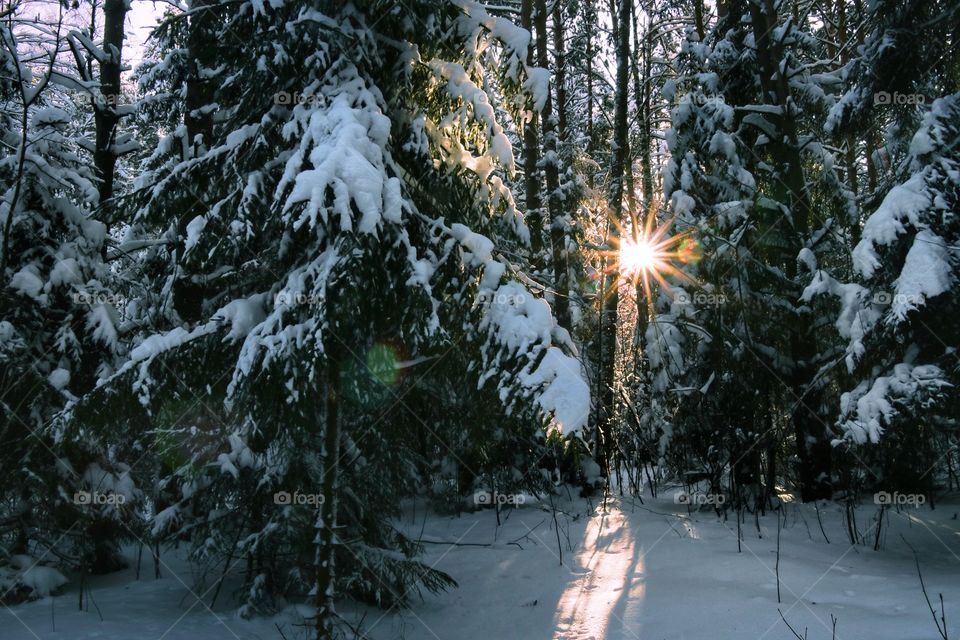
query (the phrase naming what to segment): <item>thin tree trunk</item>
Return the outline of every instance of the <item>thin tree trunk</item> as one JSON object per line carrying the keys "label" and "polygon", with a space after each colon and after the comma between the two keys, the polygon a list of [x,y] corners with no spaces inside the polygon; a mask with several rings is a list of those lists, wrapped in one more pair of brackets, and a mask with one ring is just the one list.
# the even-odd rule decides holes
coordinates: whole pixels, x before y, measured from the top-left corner
{"label": "thin tree trunk", "polygon": [[338,356],[334,349],[328,349],[326,370],[325,409],[322,456],[322,490],[323,500],[317,509],[315,562],[316,582],[314,597],[316,606],[315,635],[316,640],[333,640],[335,631],[335,553],[337,542],[337,514],[340,448],[340,365]]}
{"label": "thin tree trunk", "polygon": [[[215,64],[216,23],[212,0],[193,0],[190,6],[193,13],[189,20],[189,33],[187,39],[187,52],[190,63],[190,70],[186,84],[184,124],[186,129],[185,159],[201,157],[212,143],[213,131],[213,115],[209,107],[213,100],[215,86],[206,74]],[[202,286],[192,281],[181,269],[183,259],[187,225],[196,217],[206,212],[206,206],[201,199],[206,191],[206,178],[200,174],[191,193],[190,205],[185,207],[177,218],[178,240],[174,257],[178,272],[173,287],[173,302],[176,310],[183,320],[194,322],[202,318],[204,291]]]}
{"label": "thin tree trunk", "polygon": [[[557,152],[557,123],[553,113],[553,91],[548,89],[547,98],[540,113],[543,126],[543,157],[541,164],[547,184],[547,199],[548,213],[547,218],[550,222],[550,240],[553,261],[554,291],[553,308],[557,318],[557,322],[561,327],[570,328],[570,302],[566,294],[569,288],[566,284],[567,264],[565,246],[566,241],[565,222],[566,218],[560,193],[560,158]],[[536,11],[534,15],[537,33],[537,63],[545,69],[550,69],[550,55],[547,43],[547,0],[536,0]],[[561,31],[561,50],[563,48]]]}
{"label": "thin tree trunk", "polygon": [[[634,10],[631,21],[636,49],[633,53],[631,66],[634,86],[634,102],[640,129],[636,151],[640,161],[642,196],[638,214],[631,211],[632,223],[642,229],[646,224],[646,216],[654,214],[652,206],[652,177],[650,149],[651,145],[650,96],[650,34],[648,30],[641,39],[639,24],[639,11]],[[635,293],[637,320],[634,335],[634,346],[639,347],[635,366],[642,371],[647,371],[643,361],[645,357],[642,353],[643,339],[647,329],[648,309],[642,282],[638,282]],[[643,58],[643,73],[641,76],[641,54]]]}
{"label": "thin tree trunk", "polygon": [[[839,49],[839,62],[842,67],[847,65],[850,59],[848,43],[848,25],[846,11],[846,0],[837,0],[836,6],[837,24],[837,45]],[[857,162],[857,138],[850,133],[846,137],[846,148],[844,154],[847,178],[847,183],[856,200],[859,193],[859,186]],[[860,227],[859,220],[850,220],[850,226],[853,246],[859,241],[860,233]]]}
{"label": "thin tree trunk", "polygon": [[[642,220],[653,199],[651,145],[652,139],[651,132],[652,124],[650,114],[651,51],[650,32],[645,32],[643,39],[640,36],[638,12],[634,11],[632,18],[632,25],[635,43],[638,48],[633,53],[631,62],[634,90],[634,101],[639,127],[638,144],[633,150],[640,163],[642,197],[638,217]],[[642,56],[643,73],[641,75],[641,56]]]}
{"label": "thin tree trunk", "polygon": [[[539,266],[543,244],[543,217],[538,166],[539,154],[539,145],[537,127],[538,118],[532,96],[527,96],[525,108],[527,117],[523,125],[524,168],[526,209],[525,217],[530,231],[532,256],[534,265]],[[526,61],[529,66],[535,65],[534,55],[533,22],[534,0],[521,0],[521,26],[532,34],[527,53]]]}
{"label": "thin tree trunk", "polygon": [[94,162],[96,175],[99,181],[99,200],[101,207],[113,196],[116,169],[117,155],[113,147],[120,118],[116,108],[120,101],[122,57],[124,34],[124,22],[128,7],[126,0],[105,0],[103,5],[104,25],[103,48],[108,57],[100,63],[100,83],[101,103],[95,109],[95,132],[96,144],[94,154]]}
{"label": "thin tree trunk", "polygon": [[[545,165],[551,220],[551,237],[554,277],[554,311],[559,325],[569,330],[571,326],[569,295],[570,287],[567,249],[568,203],[560,190],[559,170],[565,147],[567,130],[566,115],[567,102],[566,89],[566,71],[563,2],[558,0],[553,7],[553,41],[555,61],[556,113],[555,119],[545,108],[544,115],[545,150],[548,157]],[[538,49],[542,51],[541,66],[548,65],[545,27],[542,48],[538,33]],[[543,11],[545,23],[546,0],[538,0],[538,11]]]}
{"label": "thin tree trunk", "polygon": [[[876,191],[878,184],[878,175],[874,156],[876,152],[876,133],[874,129],[870,127],[865,136],[865,160],[867,179],[867,190],[865,194],[867,198],[871,197]],[[854,14],[854,21],[859,24],[864,19],[865,13],[862,0],[853,0]],[[858,49],[864,45],[864,33],[865,29],[858,29],[858,34],[857,39]],[[858,235],[860,231],[858,227],[857,231]]]}
{"label": "thin tree trunk", "polygon": [[[586,44],[586,72],[587,94],[587,141],[586,150],[588,158],[592,161],[594,150],[594,129],[593,125],[594,111],[593,66],[594,49],[593,45],[594,29],[594,16],[593,0],[585,0]],[[595,182],[594,171],[588,167],[587,182],[588,186],[591,191],[595,188]]]}
{"label": "thin tree trunk", "polygon": [[[106,225],[108,231],[114,219],[112,201],[115,190],[116,163],[119,156],[115,148],[118,126],[121,119],[117,108],[120,103],[122,60],[125,16],[129,8],[127,0],[105,0],[102,6],[104,20],[102,48],[107,57],[97,56],[90,50],[84,55],[73,36],[68,37],[68,44],[73,54],[79,77],[85,82],[93,84],[94,61],[99,60],[99,92],[91,95],[94,120],[94,144],[93,155],[94,173],[98,187],[98,219]],[[78,388],[91,388],[95,381],[98,355],[95,351],[85,350],[81,356],[81,365],[77,374],[72,381]],[[119,554],[115,551],[105,551],[99,541],[97,547],[99,556],[94,564],[94,572],[102,573],[108,571],[107,567],[116,564]],[[91,5],[89,41],[93,41],[97,28],[98,3],[94,1]],[[79,336],[84,330],[85,319],[77,315],[72,322],[75,333]],[[100,249],[102,259],[106,257],[109,243],[103,242]]]}
{"label": "thin tree trunk", "polygon": [[649,210],[653,205],[654,199],[654,191],[651,149],[653,140],[652,133],[654,125],[652,111],[652,67],[653,45],[652,33],[648,24],[644,40],[644,78],[642,106],[642,125],[643,147],[641,151],[641,160],[642,182],[644,197],[644,209]]}
{"label": "thin tree trunk", "polygon": [[553,38],[555,61],[555,75],[557,114],[557,129],[558,143],[561,147],[567,142],[568,126],[567,115],[568,103],[566,80],[566,40],[564,23],[567,18],[564,12],[566,6],[564,1],[557,1],[554,6],[553,17]]}
{"label": "thin tree trunk", "polygon": [[[610,221],[608,228],[607,245],[616,248],[619,243],[618,225],[622,224],[625,175],[626,170],[628,129],[627,116],[630,54],[630,7],[632,0],[620,0],[615,32],[616,40],[616,84],[614,124],[608,198]],[[615,366],[618,320],[618,305],[619,259],[613,255],[606,276],[610,283],[603,307],[604,325],[601,337],[606,348],[600,365],[601,383],[600,403],[604,410],[603,427],[606,433],[598,432],[598,461],[609,477],[609,437],[615,426],[616,413],[614,409],[615,398],[616,370]]]}

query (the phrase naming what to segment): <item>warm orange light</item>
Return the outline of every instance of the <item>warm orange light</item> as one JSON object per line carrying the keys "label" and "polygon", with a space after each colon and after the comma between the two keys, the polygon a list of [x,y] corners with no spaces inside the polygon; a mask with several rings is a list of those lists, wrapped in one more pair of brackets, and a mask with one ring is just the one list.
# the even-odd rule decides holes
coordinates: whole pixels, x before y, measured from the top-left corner
{"label": "warm orange light", "polygon": [[618,269],[620,276],[635,285],[642,283],[642,292],[647,298],[651,298],[651,281],[656,281],[669,292],[670,288],[665,277],[671,277],[688,280],[688,276],[678,269],[674,264],[689,262],[688,247],[689,243],[686,234],[668,235],[672,222],[668,221],[656,228],[653,223],[655,216],[649,215],[646,224],[642,226],[635,220],[629,233],[622,233],[617,254],[619,265]]}
{"label": "warm orange light", "polygon": [[624,241],[620,248],[620,273],[626,276],[641,275],[657,268],[658,257],[656,248],[645,239],[641,239],[635,242],[631,240]]}
{"label": "warm orange light", "polygon": [[700,259],[700,247],[689,231],[670,235],[674,220],[658,220],[659,209],[651,204],[642,221],[635,213],[631,213],[628,224],[609,213],[606,247],[598,252],[604,264],[597,276],[598,294],[605,300],[625,282],[634,286],[638,295],[650,300],[653,296],[652,285],[657,282],[666,293],[673,293],[667,278],[676,281],[692,282],[691,277],[681,269],[683,265],[694,264]]}

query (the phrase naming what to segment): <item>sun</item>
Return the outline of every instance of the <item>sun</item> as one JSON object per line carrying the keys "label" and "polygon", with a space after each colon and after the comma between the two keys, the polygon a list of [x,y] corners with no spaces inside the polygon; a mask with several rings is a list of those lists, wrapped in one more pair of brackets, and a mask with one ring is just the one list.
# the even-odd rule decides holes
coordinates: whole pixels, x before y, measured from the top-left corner
{"label": "sun", "polygon": [[607,211],[607,238],[604,245],[596,246],[597,256],[602,259],[600,270],[593,272],[596,291],[604,301],[626,283],[634,288],[639,302],[641,297],[651,302],[656,285],[669,294],[673,294],[670,282],[694,283],[693,279],[684,267],[698,262],[701,258],[701,249],[691,229],[670,233],[677,218],[669,217],[652,203],[642,218],[635,212],[630,212],[628,220],[622,220]]}
{"label": "sun", "polygon": [[677,267],[696,260],[695,242],[685,233],[669,235],[674,220],[668,220],[656,227],[655,222],[655,215],[649,215],[644,224],[634,219],[630,229],[619,228],[621,233],[616,249],[611,253],[617,264],[616,270],[621,278],[632,284],[649,299],[652,294],[652,282],[658,283],[667,291],[671,290],[667,278],[689,280],[689,276]]}
{"label": "sun", "polygon": [[619,253],[620,267],[621,274],[628,276],[639,275],[657,269],[658,257],[656,248],[646,239],[642,238],[637,241],[630,239],[622,242]]}

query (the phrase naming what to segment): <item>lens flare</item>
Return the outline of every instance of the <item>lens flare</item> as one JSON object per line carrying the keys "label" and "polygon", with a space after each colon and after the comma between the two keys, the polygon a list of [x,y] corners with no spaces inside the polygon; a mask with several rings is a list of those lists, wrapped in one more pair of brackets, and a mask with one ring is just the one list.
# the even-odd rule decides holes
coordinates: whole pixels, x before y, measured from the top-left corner
{"label": "lens flare", "polygon": [[655,248],[645,240],[641,239],[638,243],[631,240],[622,242],[619,253],[620,267],[620,272],[625,275],[636,274],[656,269],[658,261],[657,253]]}
{"label": "lens flare", "polygon": [[385,343],[376,343],[367,353],[366,362],[367,368],[373,379],[386,387],[391,387],[395,385],[399,378],[401,356],[393,345]]}
{"label": "lens flare", "polygon": [[344,395],[352,403],[366,409],[375,408],[394,396],[392,389],[401,382],[403,363],[403,349],[389,340],[381,340],[374,343],[365,354],[355,354],[343,372],[342,382]]}
{"label": "lens flare", "polygon": [[690,280],[689,276],[677,268],[676,264],[690,264],[699,260],[699,248],[696,242],[685,233],[669,235],[673,223],[672,219],[655,227],[656,210],[651,208],[646,217],[646,224],[641,224],[634,216],[629,230],[616,223],[619,233],[613,241],[615,249],[605,252],[608,266],[606,270],[616,275],[612,286],[617,286],[619,281],[625,280],[638,288],[638,296],[642,285],[642,294],[649,300],[652,294],[651,285],[655,281],[670,293],[671,289],[667,281],[668,277],[686,281]]}

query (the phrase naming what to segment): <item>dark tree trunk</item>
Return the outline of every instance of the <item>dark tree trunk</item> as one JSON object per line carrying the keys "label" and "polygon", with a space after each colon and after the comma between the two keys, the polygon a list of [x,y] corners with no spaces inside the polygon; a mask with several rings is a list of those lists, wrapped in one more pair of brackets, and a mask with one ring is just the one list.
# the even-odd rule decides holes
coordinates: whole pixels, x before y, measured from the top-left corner
{"label": "dark tree trunk", "polygon": [[[525,218],[530,231],[532,256],[535,265],[539,266],[543,244],[543,217],[538,166],[539,154],[539,145],[537,127],[538,118],[532,96],[527,96],[525,111],[529,119],[523,123],[524,181],[526,208]],[[533,22],[534,0],[523,0],[521,6],[521,26],[532,34],[525,62],[532,67],[535,63],[534,55]]]}
{"label": "dark tree trunk", "polygon": [[215,86],[204,71],[209,71],[216,62],[216,43],[215,14],[212,0],[193,0],[190,7],[193,12],[189,20],[189,31],[187,47],[191,67],[186,89],[184,122],[187,132],[190,157],[198,157],[208,148],[211,142],[213,130],[212,112],[206,108],[213,100]]}
{"label": "dark tree trunk", "polygon": [[[634,88],[635,119],[639,122],[638,142],[635,151],[640,163],[642,196],[639,211],[633,218],[632,222],[641,228],[645,227],[648,215],[655,215],[653,208],[651,153],[650,89],[651,55],[649,30],[641,39],[638,12],[634,11],[631,19],[636,49],[633,53],[631,66]],[[637,322],[634,335],[634,346],[640,348],[646,331],[649,311],[642,282],[637,282],[635,296],[637,311]],[[643,354],[637,361],[637,367],[642,367]],[[643,70],[641,74],[641,63]]]}
{"label": "dark tree trunk", "polygon": [[[789,110],[789,86],[786,78],[778,71],[785,56],[780,43],[772,37],[777,18],[773,0],[750,0],[751,19],[757,50],[761,86],[766,100],[782,109],[781,113],[771,116],[771,120],[777,127],[780,136],[771,143],[771,152],[782,168],[779,177],[774,180],[774,199],[788,206],[792,216],[791,238],[783,258],[787,279],[798,282],[797,255],[807,239],[812,211],[803,171],[795,121]],[[789,387],[796,404],[791,413],[799,460],[799,476],[802,501],[829,499],[832,495],[831,472],[831,433],[819,415],[821,391],[811,385],[816,373],[817,344],[808,314],[799,308],[799,302],[788,324],[789,343],[793,365],[789,377]],[[799,286],[792,298],[799,301]]]}
{"label": "dark tree trunk", "polygon": [[[187,158],[198,158],[211,146],[213,134],[213,113],[208,107],[213,102],[215,86],[205,73],[216,65],[216,15],[213,0],[193,0],[190,7],[193,12],[189,20],[189,32],[187,40],[187,51],[191,67],[186,84],[184,125],[187,133]],[[184,321],[193,322],[200,320],[203,314],[204,288],[182,270],[187,225],[196,217],[206,212],[207,208],[204,198],[209,177],[199,175],[188,197],[189,201],[177,218],[178,244],[174,251],[178,272],[173,287],[173,306]]]}
{"label": "dark tree trunk", "polygon": [[99,201],[102,206],[113,196],[117,157],[113,145],[119,120],[116,109],[120,99],[123,40],[124,40],[124,21],[128,8],[125,0],[106,0],[103,5],[104,25],[103,48],[108,57],[100,63],[100,87],[101,99],[95,109],[95,141],[94,162],[95,172],[99,182]]}
{"label": "dark tree trunk", "polygon": [[[844,153],[845,169],[847,183],[855,198],[859,195],[859,184],[857,162],[857,138],[849,133],[846,137],[846,148]],[[837,0],[836,5],[837,27],[837,44],[839,51],[839,64],[843,66],[847,65],[850,59],[848,37],[848,24],[846,10],[846,0]],[[852,244],[856,245],[859,240],[861,229],[859,220],[855,219],[850,221]]]}
{"label": "dark tree trunk", "polygon": [[316,582],[314,599],[316,608],[315,640],[333,640],[335,633],[335,562],[340,449],[341,432],[340,423],[340,392],[341,380],[339,356],[334,349],[328,348],[327,358],[324,403],[324,428],[322,434],[322,503],[318,505],[316,526],[317,530],[315,558]]}
{"label": "dark tree trunk", "polygon": [[553,39],[555,55],[555,77],[557,113],[557,129],[558,143],[562,147],[567,141],[568,127],[567,114],[568,104],[566,80],[566,40],[564,23],[567,18],[564,12],[565,3],[559,1],[554,5],[553,20]]}
{"label": "dark tree trunk", "polygon": [[701,42],[705,39],[705,30],[704,13],[703,0],[694,0],[694,18],[696,31]]}
{"label": "dark tree trunk", "polygon": [[643,146],[641,150],[641,161],[642,183],[645,210],[649,210],[654,203],[654,195],[652,161],[651,153],[653,140],[651,134],[655,126],[653,121],[652,106],[652,65],[653,47],[652,32],[648,29],[643,40],[644,46],[644,83],[642,89],[642,126],[642,132]]}
{"label": "dark tree trunk", "polygon": [[[864,156],[866,168],[867,182],[865,197],[869,199],[876,191],[878,184],[878,177],[875,159],[876,147],[876,133],[875,129],[871,127],[866,133],[865,138],[865,143]],[[858,23],[864,21],[865,11],[862,0],[853,0],[854,20]],[[857,43],[858,49],[865,44],[864,33],[865,29],[857,29]],[[858,236],[861,230],[857,228],[856,232]]]}
{"label": "dark tree trunk", "polygon": [[[586,44],[586,63],[587,105],[587,157],[592,160],[594,151],[594,128],[593,124],[594,110],[593,69],[593,60],[594,50],[593,43],[595,18],[593,6],[593,0],[585,0]],[[594,170],[588,169],[587,182],[588,186],[591,191],[595,188]]]}
{"label": "dark tree trunk", "polygon": [[[565,242],[566,237],[564,204],[560,192],[558,143],[556,130],[557,121],[553,113],[553,92],[549,90],[547,98],[541,113],[544,145],[544,155],[542,162],[546,182],[551,244],[555,294],[553,308],[559,326],[570,329],[570,323]],[[535,18],[536,26],[536,42],[538,65],[544,68],[550,68],[548,45],[547,17],[548,13],[546,0],[536,0]],[[557,56],[562,55],[562,26],[560,26],[560,42]],[[555,84],[560,84],[561,77],[558,73],[555,77]],[[555,11],[559,18],[558,2]],[[554,20],[554,27],[557,28],[558,21]],[[557,68],[561,64],[558,58]]]}
{"label": "dark tree trunk", "polygon": [[[625,175],[627,167],[628,133],[627,113],[629,80],[630,48],[630,10],[631,0],[620,0],[617,20],[615,24],[616,50],[616,85],[614,122],[608,198],[609,217],[607,245],[615,249],[619,244],[619,227],[622,223]],[[619,259],[612,256],[606,278],[609,282],[603,304],[601,337],[602,343],[600,367],[600,403],[603,410],[602,427],[598,424],[597,443],[598,462],[609,477],[609,437],[615,426],[615,395],[616,375],[615,367],[618,321],[618,307]]]}
{"label": "dark tree trunk", "polygon": [[726,19],[729,14],[729,6],[730,0],[717,0],[717,8],[718,24]]}

